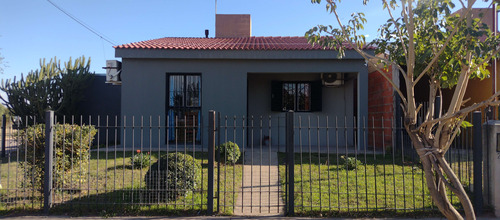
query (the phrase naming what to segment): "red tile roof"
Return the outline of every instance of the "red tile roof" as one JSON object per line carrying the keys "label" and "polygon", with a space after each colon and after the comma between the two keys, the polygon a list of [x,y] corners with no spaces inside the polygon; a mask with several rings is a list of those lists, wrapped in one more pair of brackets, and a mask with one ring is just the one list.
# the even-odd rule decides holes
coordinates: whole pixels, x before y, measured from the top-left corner
{"label": "red tile roof", "polygon": [[[320,50],[324,49],[320,45],[311,46],[305,37],[255,37],[233,38],[176,38],[166,37],[168,38],[163,38],[126,44],[116,46],[113,48],[128,49],[156,49],[179,50]],[[365,49],[375,49],[375,46],[366,46]]]}

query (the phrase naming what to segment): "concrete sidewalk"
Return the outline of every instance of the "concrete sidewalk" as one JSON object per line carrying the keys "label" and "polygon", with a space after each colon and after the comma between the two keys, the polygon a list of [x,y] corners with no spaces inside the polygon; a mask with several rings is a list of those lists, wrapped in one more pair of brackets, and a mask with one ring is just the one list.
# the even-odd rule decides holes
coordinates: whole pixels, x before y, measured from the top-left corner
{"label": "concrete sidewalk", "polygon": [[[70,219],[93,220],[99,219],[124,220],[158,220],[162,219],[171,220],[227,220],[236,219],[234,220],[256,219],[284,220],[351,220],[355,219],[362,220],[413,220],[418,219],[441,220],[445,220],[445,218],[320,218],[298,217],[272,217],[262,216],[248,217],[240,216],[242,217],[212,216],[205,216],[183,217],[167,217],[159,216],[137,217],[81,217],[59,216],[16,216],[14,217],[0,217],[0,219],[28,220],[35,219],[53,220]],[[492,220],[499,219],[494,217],[478,217],[477,220]]]}

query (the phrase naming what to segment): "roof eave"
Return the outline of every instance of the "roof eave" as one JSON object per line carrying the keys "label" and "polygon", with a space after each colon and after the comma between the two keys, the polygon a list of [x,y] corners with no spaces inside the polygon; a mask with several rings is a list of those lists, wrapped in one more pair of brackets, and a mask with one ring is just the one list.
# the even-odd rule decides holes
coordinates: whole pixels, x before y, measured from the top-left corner
{"label": "roof eave", "polygon": [[[115,48],[115,57],[127,58],[154,59],[327,59],[338,60],[338,52],[333,50],[197,50],[175,49],[141,49],[119,48]],[[341,59],[363,59],[363,57],[353,50],[347,50],[344,57]],[[374,53],[374,49],[365,49],[370,53]]]}

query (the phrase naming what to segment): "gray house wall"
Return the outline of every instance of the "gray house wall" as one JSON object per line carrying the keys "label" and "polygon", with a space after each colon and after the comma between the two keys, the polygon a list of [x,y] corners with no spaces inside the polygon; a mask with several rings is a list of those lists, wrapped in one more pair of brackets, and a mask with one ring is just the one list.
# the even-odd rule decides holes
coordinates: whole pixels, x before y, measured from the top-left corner
{"label": "gray house wall", "polygon": [[[254,133],[253,138],[254,143],[260,143],[267,136],[272,136],[270,145],[275,146],[285,146],[285,112],[281,112],[271,111],[271,81],[307,82],[321,80],[321,73],[263,73],[261,74],[249,74],[248,81],[248,117],[253,116],[256,126],[250,131]],[[322,87],[322,111],[314,112],[296,112],[295,124],[303,126],[303,129],[296,129],[296,132],[302,133],[302,139],[296,134],[294,142],[299,145],[306,144],[326,146],[326,137],[325,133],[327,124],[326,120],[328,115],[328,127],[335,127],[335,119],[340,125],[344,126],[345,118],[352,119],[354,115],[354,86],[356,74],[352,73],[345,81],[344,85],[337,87]],[[347,135],[342,134],[337,137],[335,133],[329,133],[331,141],[338,139],[339,143],[346,144],[349,146],[353,146],[353,133],[351,128]],[[318,121],[321,128],[319,141],[317,137],[318,131]],[[260,126],[260,118],[262,115],[262,129]],[[353,127],[351,119],[348,126]],[[269,124],[273,128],[269,132]],[[314,129],[308,130],[309,125]]]}
{"label": "gray house wall", "polygon": [[[236,123],[242,124],[243,117],[248,117],[252,111],[256,114],[263,114],[267,112],[248,106],[255,100],[253,95],[249,95],[247,101],[247,93],[263,92],[247,87],[249,83],[248,79],[257,74],[284,74],[297,75],[315,73],[317,78],[321,72],[349,72],[357,74],[358,78],[358,115],[367,115],[367,68],[363,60],[348,51],[347,59],[337,60],[334,52],[316,51],[272,51],[268,53],[261,53],[262,51],[237,52],[233,51],[226,52],[222,51],[178,51],[148,50],[116,49],[116,56],[122,57],[122,100],[121,104],[122,116],[122,124],[126,127],[123,132],[123,141],[126,146],[163,147],[166,143],[165,131],[167,74],[176,73],[193,73],[201,75],[202,101],[201,107],[202,119],[202,127],[207,125],[207,115],[209,110],[214,110],[232,118],[237,117]],[[331,112],[323,112],[319,114],[343,114],[340,110],[336,110],[327,102],[323,102],[325,110],[330,108]],[[203,127],[201,140],[204,145],[207,141],[206,129]],[[139,133],[132,133],[132,127],[142,126],[145,128]],[[353,85],[348,82],[343,90],[348,91]],[[241,135],[234,141],[243,142]],[[346,106],[352,106],[349,102]],[[260,54],[263,58],[259,59]]]}

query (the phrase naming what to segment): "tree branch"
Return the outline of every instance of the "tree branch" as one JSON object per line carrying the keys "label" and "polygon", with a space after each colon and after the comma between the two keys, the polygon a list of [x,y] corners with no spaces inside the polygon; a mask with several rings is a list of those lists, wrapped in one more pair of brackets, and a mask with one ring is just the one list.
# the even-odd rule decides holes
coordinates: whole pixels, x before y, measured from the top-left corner
{"label": "tree branch", "polygon": [[433,123],[435,123],[447,120],[458,117],[463,116],[477,109],[482,107],[500,105],[500,101],[494,101],[496,97],[500,96],[500,91],[498,91],[493,95],[491,96],[486,100],[482,102],[478,103],[475,104],[460,110],[452,114],[447,114],[442,117],[433,120],[427,121],[421,124],[420,127],[427,126]]}
{"label": "tree branch", "polygon": [[434,170],[435,170],[438,175],[442,180],[441,182],[443,182],[449,189],[455,193],[457,191],[453,185],[447,181],[447,180],[444,176],[441,170],[439,165],[436,162],[436,156],[432,154],[428,155],[429,159],[433,165]]}
{"label": "tree branch", "polygon": [[482,62],[477,65],[472,69],[471,68],[470,72],[474,72],[476,71],[483,65],[487,62],[490,62],[492,60],[493,56],[498,55],[499,52],[500,54],[500,45],[499,45],[496,50],[489,55],[488,56],[487,58],[482,61]]}
{"label": "tree branch", "polygon": [[[437,157],[439,163],[448,177],[451,183],[455,186],[454,188],[450,188],[455,194],[459,199],[464,209],[466,215],[466,219],[476,219],[474,210],[471,202],[468,198],[466,193],[462,185],[457,177],[453,172],[451,168],[444,158],[442,157]],[[453,190],[455,188],[456,192]]]}
{"label": "tree branch", "polygon": [[443,153],[446,153],[448,149],[449,149],[455,138],[458,133],[459,133],[460,129],[460,125],[463,121],[463,117],[457,124],[457,125],[454,131],[453,132],[452,136],[448,139],[447,143],[445,143],[443,148],[441,149],[443,149]]}
{"label": "tree branch", "polygon": [[[392,10],[391,12],[390,7],[386,0],[383,0],[383,4],[386,4],[387,7],[386,7],[391,18],[391,20],[396,27],[396,28],[398,32],[398,36],[400,39],[402,45],[401,45],[403,49],[405,58],[408,63],[407,57],[408,59],[408,52],[406,46],[407,45],[404,45],[403,33],[401,32],[399,24],[397,23],[392,14]],[[403,6],[403,10],[404,12],[404,8]]]}
{"label": "tree branch", "polygon": [[[359,53],[367,62],[372,62],[379,73],[382,73],[382,75],[393,87],[399,95],[404,103],[407,104],[407,100],[405,98],[403,94],[399,89],[397,85],[396,86],[392,80],[393,79],[389,79],[388,76],[383,73],[376,65],[376,63],[374,63],[368,58],[368,54],[358,47],[358,44],[355,44],[349,40],[347,40],[347,42],[351,48],[355,49],[355,51]],[[341,22],[337,12],[336,9],[333,9],[333,12],[336,18],[338,23],[341,28],[344,40],[349,39],[348,36],[347,32]],[[381,59],[383,59],[375,56],[372,56],[372,58]],[[328,33],[333,35],[333,33],[331,32],[326,32]],[[402,68],[398,65],[395,65],[399,68]]]}
{"label": "tree branch", "polygon": [[419,75],[415,80],[414,83],[415,86],[419,81],[430,69],[439,58],[439,57],[444,51],[453,37],[456,33],[458,29],[458,25],[457,25],[445,42],[441,48],[431,61],[426,67]]}
{"label": "tree branch", "polygon": [[[408,58],[407,62],[408,68],[407,72],[409,78],[410,77],[413,79],[414,70],[415,66],[415,56],[414,33],[415,28],[414,23],[414,17],[412,5],[412,0],[408,1],[408,12],[406,22],[409,40],[408,45]],[[412,87],[414,85],[413,81],[412,83]],[[403,14],[405,10],[403,8]],[[403,4],[404,6],[404,2],[403,0]]]}

